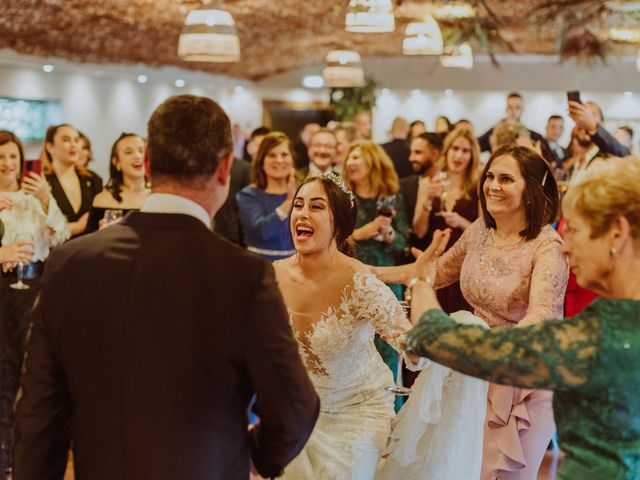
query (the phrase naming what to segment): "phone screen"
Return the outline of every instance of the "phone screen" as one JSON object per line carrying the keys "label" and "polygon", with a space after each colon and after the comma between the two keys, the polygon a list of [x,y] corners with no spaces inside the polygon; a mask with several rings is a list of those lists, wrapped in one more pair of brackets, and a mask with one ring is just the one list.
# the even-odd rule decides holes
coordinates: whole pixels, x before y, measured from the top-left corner
{"label": "phone screen", "polygon": [[568,101],[573,101],[578,103],[582,103],[580,97],[580,92],[578,91],[568,91],[567,94]]}

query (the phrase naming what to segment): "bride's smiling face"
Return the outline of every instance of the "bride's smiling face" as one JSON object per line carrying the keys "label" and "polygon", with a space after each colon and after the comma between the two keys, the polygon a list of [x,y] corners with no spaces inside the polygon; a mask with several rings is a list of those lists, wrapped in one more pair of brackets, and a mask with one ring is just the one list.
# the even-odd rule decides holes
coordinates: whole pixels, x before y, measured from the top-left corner
{"label": "bride's smiling face", "polygon": [[335,241],[333,233],[334,227],[334,222],[327,194],[319,181],[314,181],[301,186],[294,200],[291,216],[290,228],[295,247],[299,254],[307,254],[314,253],[328,249]]}

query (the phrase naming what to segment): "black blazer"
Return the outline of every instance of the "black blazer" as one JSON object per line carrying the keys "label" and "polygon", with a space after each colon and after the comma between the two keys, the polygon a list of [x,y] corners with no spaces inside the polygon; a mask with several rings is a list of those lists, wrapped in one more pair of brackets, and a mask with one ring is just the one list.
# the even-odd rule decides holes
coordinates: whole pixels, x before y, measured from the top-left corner
{"label": "black blazer", "polygon": [[92,206],[94,197],[102,191],[103,185],[101,177],[91,171],[89,176],[82,175],[78,173],[78,177],[80,182],[81,198],[81,204],[78,211],[74,211],[55,173],[47,174],[46,178],[51,187],[51,193],[63,214],[64,214],[68,222],[75,222],[79,220],[82,215],[90,210]]}
{"label": "black blazer", "polygon": [[414,174],[413,169],[409,160],[410,152],[410,147],[408,141],[400,139],[393,139],[392,141],[382,144],[381,146],[393,162],[396,172],[400,178],[408,177]]}
{"label": "black blazer", "polygon": [[[14,476],[16,480],[63,479],[69,445],[73,439],[75,473],[78,480],[206,480],[247,480],[250,457],[263,476],[274,476],[299,453],[311,432],[319,411],[319,400],[305,371],[270,264],[213,234],[198,220],[188,215],[132,212],[121,223],[58,246],[47,261],[41,294],[34,311],[32,331],[22,383],[23,395],[17,406]],[[253,394],[258,397],[254,409],[263,423],[248,434],[246,409]]]}
{"label": "black blazer", "polygon": [[244,246],[242,229],[238,217],[238,207],[236,199],[236,194],[245,187],[251,183],[251,165],[249,162],[235,158],[233,162],[231,171],[229,193],[227,199],[214,218],[214,228],[216,232],[232,242]]}

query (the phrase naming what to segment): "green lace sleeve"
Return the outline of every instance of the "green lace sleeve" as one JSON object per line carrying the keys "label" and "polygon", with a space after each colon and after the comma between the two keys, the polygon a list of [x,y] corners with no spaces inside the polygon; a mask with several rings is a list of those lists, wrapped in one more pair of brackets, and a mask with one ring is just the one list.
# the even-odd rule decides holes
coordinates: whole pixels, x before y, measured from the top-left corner
{"label": "green lace sleeve", "polygon": [[574,388],[586,384],[597,360],[602,332],[601,324],[597,317],[588,312],[569,319],[544,322],[523,328],[503,328],[485,329],[481,327],[457,323],[441,310],[433,309],[423,314],[420,322],[407,336],[407,352],[426,357],[466,374],[496,383],[528,388],[541,388],[559,390]]}

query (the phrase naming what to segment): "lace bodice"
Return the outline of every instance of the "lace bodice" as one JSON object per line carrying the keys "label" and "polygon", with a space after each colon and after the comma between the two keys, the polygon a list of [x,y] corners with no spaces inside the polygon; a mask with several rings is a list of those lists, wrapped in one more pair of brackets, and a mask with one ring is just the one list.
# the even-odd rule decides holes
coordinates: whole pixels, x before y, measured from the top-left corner
{"label": "lace bodice", "polygon": [[485,225],[484,220],[480,218],[467,228],[462,236],[439,260],[437,265],[436,284],[439,289],[459,279],[464,297],[474,308],[475,314],[492,326],[513,325],[526,317],[528,323],[562,317],[564,296],[568,277],[568,263],[561,250],[562,241],[559,235],[548,225],[543,228],[536,239],[529,241],[522,241],[510,246],[495,246],[490,231]]}
{"label": "lace bodice", "polygon": [[[374,334],[400,330],[405,331],[412,328],[402,308],[390,289],[373,275],[366,273],[354,273],[352,285],[344,287],[338,304],[330,307],[314,322],[309,326],[298,320],[299,314],[289,310],[292,327],[300,346],[300,353],[320,394],[355,389],[362,392],[372,388],[381,388],[392,384],[391,372],[383,362],[374,345]],[[324,407],[328,399],[324,398]]]}

